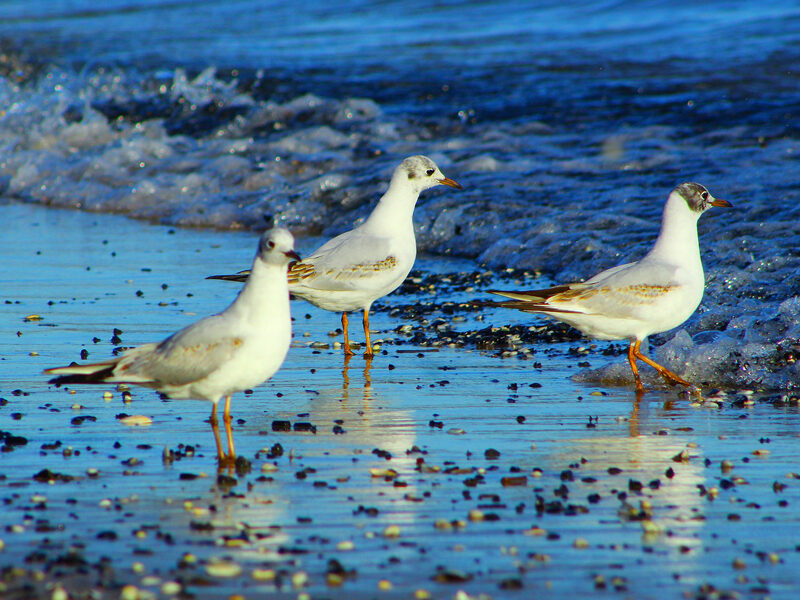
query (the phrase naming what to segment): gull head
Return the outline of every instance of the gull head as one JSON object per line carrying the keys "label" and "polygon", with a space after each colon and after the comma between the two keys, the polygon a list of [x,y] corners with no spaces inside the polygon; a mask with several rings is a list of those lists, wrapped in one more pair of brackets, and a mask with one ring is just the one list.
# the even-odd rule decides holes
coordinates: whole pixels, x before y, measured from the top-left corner
{"label": "gull head", "polygon": [[725,200],[714,198],[704,186],[697,183],[687,182],[679,185],[671,192],[681,197],[691,211],[699,215],[712,206],[721,207],[732,207],[731,203]]}
{"label": "gull head", "polygon": [[294,251],[294,239],[291,233],[287,229],[276,227],[263,233],[259,241],[257,258],[267,264],[286,265],[291,262],[301,260],[300,256]]}
{"label": "gull head", "polygon": [[417,155],[406,158],[397,168],[394,173],[392,180],[392,185],[396,184],[405,187],[410,187],[414,192],[418,193],[426,189],[439,185],[446,185],[458,189],[462,189],[462,186],[455,181],[446,177],[432,160],[425,156]]}

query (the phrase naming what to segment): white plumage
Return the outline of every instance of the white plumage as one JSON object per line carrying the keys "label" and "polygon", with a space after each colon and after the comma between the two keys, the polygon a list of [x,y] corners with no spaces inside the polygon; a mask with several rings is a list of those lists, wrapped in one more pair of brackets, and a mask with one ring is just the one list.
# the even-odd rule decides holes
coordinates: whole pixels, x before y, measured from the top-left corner
{"label": "white plumage", "polygon": [[[348,311],[363,310],[363,324],[366,342],[365,357],[371,357],[373,352],[369,331],[369,310],[375,300],[395,290],[405,279],[413,266],[416,256],[416,243],[412,218],[415,205],[419,195],[423,190],[442,184],[459,189],[462,185],[444,176],[432,160],[420,155],[406,158],[394,171],[389,188],[363,224],[330,240],[306,258],[290,267],[289,282],[292,295],[306,300],[322,309],[342,313],[345,354],[352,355],[348,333]],[[217,275],[208,278],[234,281],[245,281],[250,271],[243,271],[234,275]]]}
{"label": "white plumage", "polygon": [[[50,381],[58,385],[77,383],[131,383],[155,389],[174,399],[198,399],[211,401],[213,405],[211,420],[220,459],[235,459],[230,421],[230,400],[233,393],[257,386],[275,373],[285,358],[291,340],[291,324],[287,270],[288,262],[300,259],[293,249],[294,239],[286,229],[275,228],[261,236],[249,279],[232,304],[223,311],[185,327],[159,343],[149,343],[132,349],[117,358],[98,363],[46,369],[45,373],[58,376]],[[217,402],[226,397],[224,417],[229,449],[227,457],[222,449],[216,422]]]}
{"label": "white plumage", "polygon": [[731,203],[713,197],[704,186],[694,183],[685,183],[676,187],[669,195],[663,214],[660,234],[650,252],[640,260],[608,269],[581,283],[571,283],[546,289],[525,291],[490,291],[513,300],[491,304],[528,312],[544,314],[568,323],[590,337],[606,340],[630,339],[628,357],[638,391],[644,391],[635,361],[641,359],[655,368],[669,382],[689,386],[689,383],[641,353],[640,344],[649,335],[669,330],[683,323],[697,308],[702,298],[705,283],[697,232],[697,221],[701,214],[711,206],[730,207]]}

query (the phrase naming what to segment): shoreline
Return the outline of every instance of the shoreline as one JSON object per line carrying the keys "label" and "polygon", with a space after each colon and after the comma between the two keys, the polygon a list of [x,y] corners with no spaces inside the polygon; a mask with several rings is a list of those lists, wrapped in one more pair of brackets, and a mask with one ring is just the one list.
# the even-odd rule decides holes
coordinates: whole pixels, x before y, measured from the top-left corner
{"label": "shoreline", "polygon": [[[155,341],[186,324],[227,306],[237,286],[203,280],[206,275],[245,268],[254,253],[255,233],[175,229],[120,217],[11,204],[0,207],[8,223],[3,291],[0,429],[7,450],[0,455],[0,495],[5,503],[0,522],[0,593],[9,599],[51,596],[59,586],[78,599],[94,591],[103,598],[259,596],[357,598],[453,597],[460,589],[471,596],[556,598],[613,591],[639,598],[703,597],[703,590],[734,591],[744,598],[791,598],[796,592],[792,527],[800,495],[794,454],[800,425],[797,402],[755,393],[746,403],[734,391],[698,407],[677,391],[652,391],[637,403],[632,389],[573,382],[579,360],[601,367],[622,360],[591,348],[592,341],[567,339],[537,346],[537,361],[498,359],[474,348],[430,347],[411,342],[397,327],[429,317],[392,312],[422,295],[391,295],[373,318],[374,340],[392,338],[403,344],[385,343],[366,374],[364,359],[353,356],[344,378],[341,350],[320,347],[337,341],[338,316],[293,301],[294,340],[285,364],[271,381],[233,399],[234,434],[239,453],[252,462],[250,473],[217,472],[206,402],[161,400],[155,392],[133,388],[131,403],[111,386],[58,389],[47,385],[41,369],[79,359],[84,347],[93,361],[109,356],[115,346]],[[466,261],[424,258],[417,262],[423,274],[465,270]],[[461,302],[467,294],[442,285],[435,302]],[[122,425],[119,414],[146,415],[153,423],[142,428]],[[468,314],[458,327],[488,327],[497,315],[476,321]],[[532,323],[530,316],[509,314],[506,323]],[[177,457],[170,464],[161,461],[165,447]]]}

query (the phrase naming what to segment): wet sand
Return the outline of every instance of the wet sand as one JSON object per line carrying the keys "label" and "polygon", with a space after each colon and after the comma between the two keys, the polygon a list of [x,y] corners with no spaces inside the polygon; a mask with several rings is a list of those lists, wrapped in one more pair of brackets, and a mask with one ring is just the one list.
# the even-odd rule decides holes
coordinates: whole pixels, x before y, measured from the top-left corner
{"label": "wet sand", "polygon": [[[228,305],[237,288],[203,277],[248,267],[255,247],[255,234],[171,229],[108,216],[12,205],[0,207],[4,222],[0,390],[0,598],[106,598],[193,597],[358,598],[569,598],[587,594],[617,598],[795,598],[798,590],[800,478],[796,452],[800,427],[797,399],[776,393],[745,395],[734,389],[702,404],[675,390],[652,391],[637,403],[631,387],[586,386],[572,381],[574,372],[625,360],[586,340],[538,345],[533,359],[497,358],[498,351],[411,344],[389,309],[430,295],[391,295],[372,319],[375,340],[386,340],[369,369],[358,355],[344,368],[341,350],[332,348],[339,316],[294,301],[295,340],[283,368],[270,382],[232,400],[236,446],[251,468],[218,473],[207,402],[161,400],[155,392],[132,388],[130,398],[113,386],[54,388],[40,370],[82,359],[103,360],[117,347],[159,340],[178,328]],[[526,316],[488,311],[418,317],[451,319],[454,330],[472,330],[505,323],[541,323]],[[423,258],[418,264],[424,273],[465,271],[470,263]],[[124,425],[124,414],[151,418],[149,426]],[[474,295],[463,291],[433,298],[438,304]],[[360,320],[353,318],[350,334],[361,341]],[[300,253],[314,245],[300,239]]]}

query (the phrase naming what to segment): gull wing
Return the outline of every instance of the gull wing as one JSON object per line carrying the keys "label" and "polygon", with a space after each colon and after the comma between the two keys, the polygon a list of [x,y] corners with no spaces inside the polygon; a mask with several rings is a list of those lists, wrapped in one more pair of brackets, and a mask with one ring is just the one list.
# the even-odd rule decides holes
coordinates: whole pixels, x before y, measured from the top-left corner
{"label": "gull wing", "polygon": [[161,385],[178,386],[198,381],[208,376],[233,357],[243,344],[243,338],[226,331],[224,319],[218,314],[197,322],[174,334],[158,344],[148,344],[134,349],[125,354],[114,371],[114,380],[139,383],[147,382],[157,386]]}
{"label": "gull wing", "polygon": [[397,252],[393,249],[389,239],[381,237],[360,234],[356,229],[332,239],[310,256],[292,265],[289,271],[290,290],[308,288],[331,291],[347,291],[361,288],[365,280],[379,281],[383,279],[392,280],[396,278],[399,263]]}
{"label": "gull wing", "polygon": [[639,311],[674,297],[675,293],[684,289],[678,268],[668,265],[659,264],[627,263],[602,272],[583,283],[573,283],[539,290],[521,291],[488,291],[513,299],[495,305],[533,313],[571,313],[608,316],[612,318],[639,318]]}

